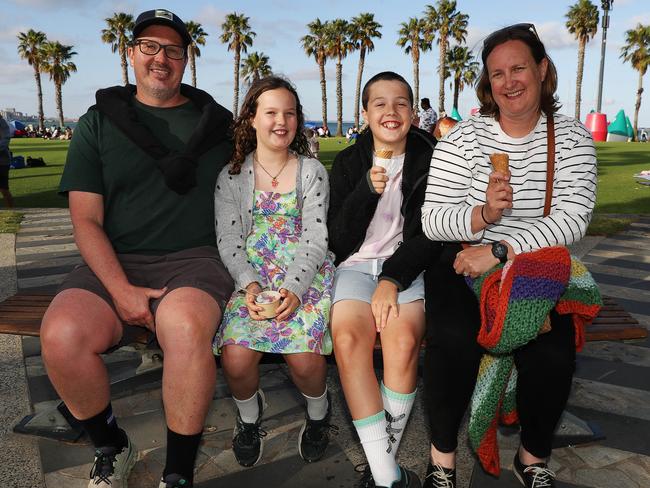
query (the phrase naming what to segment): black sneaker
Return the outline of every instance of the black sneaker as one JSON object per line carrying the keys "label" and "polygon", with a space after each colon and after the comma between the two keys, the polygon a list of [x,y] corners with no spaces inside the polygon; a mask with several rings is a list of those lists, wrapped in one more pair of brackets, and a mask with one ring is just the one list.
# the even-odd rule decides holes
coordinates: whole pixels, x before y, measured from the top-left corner
{"label": "black sneaker", "polygon": [[193,485],[185,478],[183,476],[176,474],[169,474],[162,479],[159,485],[159,488],[192,488]]}
{"label": "black sneaker", "polygon": [[305,420],[299,434],[298,443],[298,450],[301,457],[307,462],[315,462],[322,458],[328,445],[330,432],[334,433],[338,433],[338,427],[330,424],[331,410],[331,403],[329,393],[327,394],[328,408],[325,418],[321,420],[313,420],[309,418],[308,414],[305,415]]}
{"label": "black sneaker", "polygon": [[445,468],[437,464],[433,465],[429,462],[424,481],[423,488],[456,488],[456,470],[451,468]]}
{"label": "black sneaker", "polygon": [[263,448],[263,439],[267,434],[260,426],[265,403],[263,392],[260,389],[257,394],[259,410],[259,415],[257,421],[253,423],[244,423],[238,412],[237,416],[236,425],[234,430],[232,446],[234,454],[239,464],[245,467],[250,467],[256,464],[262,456]]}
{"label": "black sneaker", "polygon": [[421,488],[421,484],[419,479],[415,473],[399,465],[400,479],[393,482],[390,487],[383,487],[375,484],[369,465],[365,464],[361,464],[356,466],[355,467],[355,471],[360,471],[360,467],[364,466],[363,474],[359,482],[356,486],[356,488]]}
{"label": "black sneaker", "polygon": [[554,482],[555,477],[555,473],[549,469],[546,463],[537,463],[530,465],[525,465],[520,461],[518,453],[516,453],[513,464],[513,470],[515,475],[525,488],[553,488],[556,486]]}

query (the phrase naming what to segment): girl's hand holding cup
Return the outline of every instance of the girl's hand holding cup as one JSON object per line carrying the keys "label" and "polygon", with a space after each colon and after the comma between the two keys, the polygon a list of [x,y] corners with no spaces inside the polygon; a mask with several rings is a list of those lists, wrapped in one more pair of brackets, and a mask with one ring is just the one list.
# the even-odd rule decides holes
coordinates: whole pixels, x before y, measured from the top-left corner
{"label": "girl's hand holding cup", "polygon": [[251,282],[246,288],[246,293],[245,300],[251,319],[256,320],[264,320],[264,318],[259,314],[265,309],[256,302],[256,298],[262,291],[261,286],[256,282]]}
{"label": "girl's hand holding cup", "polygon": [[281,321],[286,319],[297,309],[300,304],[299,298],[292,292],[284,288],[280,288],[279,292],[282,297],[279,307],[277,309],[277,313],[276,320]]}

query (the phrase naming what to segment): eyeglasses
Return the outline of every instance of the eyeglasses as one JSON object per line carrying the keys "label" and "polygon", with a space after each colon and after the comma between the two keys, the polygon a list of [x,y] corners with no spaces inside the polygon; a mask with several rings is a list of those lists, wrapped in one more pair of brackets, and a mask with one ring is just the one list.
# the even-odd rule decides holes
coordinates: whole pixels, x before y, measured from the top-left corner
{"label": "eyeglasses", "polygon": [[178,60],[184,59],[186,51],[185,47],[177,45],[167,44],[169,45],[164,45],[152,40],[144,39],[138,39],[133,43],[138,46],[141,53],[146,55],[153,56],[159,53],[161,49],[164,49],[165,54],[169,59]]}

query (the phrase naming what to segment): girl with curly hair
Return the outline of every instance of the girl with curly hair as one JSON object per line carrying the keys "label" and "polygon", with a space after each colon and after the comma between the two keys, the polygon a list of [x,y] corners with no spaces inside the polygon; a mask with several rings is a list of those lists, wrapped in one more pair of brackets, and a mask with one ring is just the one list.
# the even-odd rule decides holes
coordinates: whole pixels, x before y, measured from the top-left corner
{"label": "girl with curly hair", "polygon": [[254,82],[246,95],[241,112],[233,127],[235,149],[231,164],[220,173],[215,192],[216,226],[218,246],[221,256],[236,284],[236,290],[226,307],[221,325],[213,344],[215,354],[220,354],[225,377],[238,410],[232,450],[242,466],[252,466],[261,458],[264,433],[261,422],[265,401],[259,382],[258,364],[265,352],[283,354],[293,381],[306,400],[307,412],[298,440],[299,453],[306,462],[321,459],[328,444],[330,408],[326,385],[326,355],[331,354],[332,346],[329,330],[330,291],[334,272],[333,258],[328,252],[326,220],[329,198],[327,171],[319,161],[311,157],[307,140],[303,132],[304,116],[296,89],[285,79],[273,76]]}

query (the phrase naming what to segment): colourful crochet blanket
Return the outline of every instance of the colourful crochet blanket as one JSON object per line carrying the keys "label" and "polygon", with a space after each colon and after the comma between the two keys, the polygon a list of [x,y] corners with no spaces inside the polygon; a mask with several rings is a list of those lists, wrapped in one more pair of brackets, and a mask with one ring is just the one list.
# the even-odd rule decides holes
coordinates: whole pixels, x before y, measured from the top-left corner
{"label": "colourful crochet blanket", "polygon": [[541,333],[553,307],[560,314],[572,314],[576,337],[576,346],[579,351],[585,340],[584,329],[597,315],[602,305],[602,300],[597,285],[584,265],[577,258],[572,258],[565,247],[550,247],[517,256],[505,266],[501,264],[476,279],[467,278],[467,282],[480,300],[481,325],[477,340],[488,352],[483,356],[480,366],[476,386],[472,397],[469,430],[470,442],[485,470],[496,477],[500,472],[500,466],[497,441],[497,428],[499,421],[509,426],[518,421],[516,409],[516,373],[512,351],[524,345]]}

